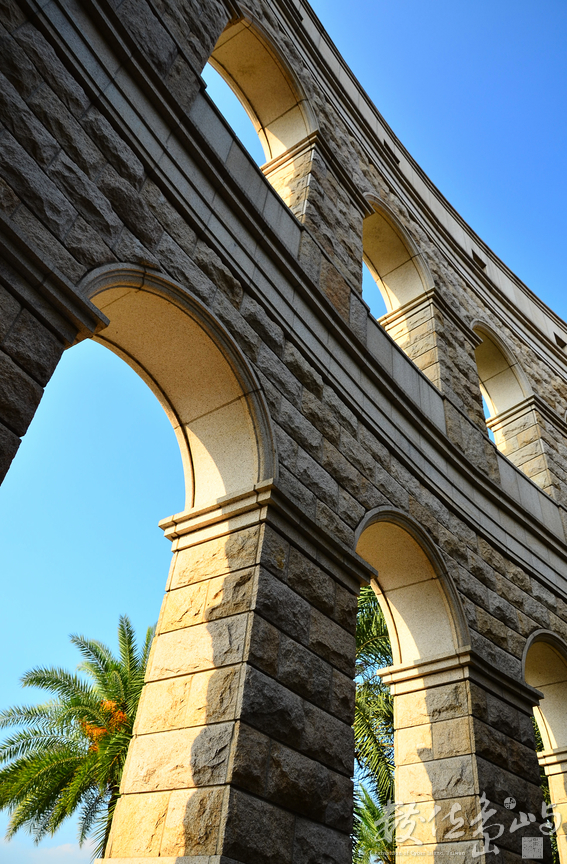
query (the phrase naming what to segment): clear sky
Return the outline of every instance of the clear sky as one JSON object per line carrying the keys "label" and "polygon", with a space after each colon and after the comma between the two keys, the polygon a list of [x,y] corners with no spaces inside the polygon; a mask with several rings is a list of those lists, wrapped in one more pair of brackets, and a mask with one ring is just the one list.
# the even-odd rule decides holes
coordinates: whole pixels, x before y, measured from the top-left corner
{"label": "clear sky", "polygon": [[[446,197],[490,247],[553,309],[567,319],[566,281],[563,263],[567,230],[567,160],[565,155],[567,87],[567,4],[562,0],[476,0],[472,2],[449,0],[358,0],[345,6],[343,0],[315,0],[314,8],[349,64],[397,136]],[[33,699],[35,694],[21,690],[17,680],[31,666],[42,663],[74,667],[79,659],[66,638],[76,631],[114,644],[118,615],[128,612],[139,632],[157,619],[169,563],[169,550],[156,522],[183,507],[181,463],[173,431],[153,395],[124,363],[97,344],[88,341],[67,352],[55,374],[0,493],[0,572],[4,575],[0,622],[0,703],[5,706]],[[35,849],[25,835],[0,848],[1,864],[81,864],[89,859],[88,850],[77,850],[74,825]],[[223,109],[245,144],[258,147],[250,124],[223,101]],[[211,75],[209,92],[220,103],[225,98]],[[0,814],[0,836],[7,821]]]}

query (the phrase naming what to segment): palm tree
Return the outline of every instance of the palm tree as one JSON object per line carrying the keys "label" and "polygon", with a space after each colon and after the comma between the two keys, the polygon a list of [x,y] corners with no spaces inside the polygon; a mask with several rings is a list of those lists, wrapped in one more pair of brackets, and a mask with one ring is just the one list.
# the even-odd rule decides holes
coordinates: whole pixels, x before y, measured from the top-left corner
{"label": "palm tree", "polygon": [[143,684],[154,628],[148,628],[142,648],[138,649],[132,625],[126,616],[120,616],[118,630],[119,657],[115,657],[105,644],[76,635],[69,637],[84,659],[78,668],[86,678],[59,668],[36,667],[23,676],[22,685],[38,687],[56,697],[43,704],[11,708],[0,712],[0,728],[18,727],[0,746],[0,808],[11,813],[7,837],[11,838],[22,828],[27,829],[38,842],[47,835],[53,835],[65,819],[79,809],[79,841],[81,845],[89,835],[94,835],[96,843],[95,857],[103,855],[119,790],[120,781]]}
{"label": "palm tree", "polygon": [[354,822],[354,846],[353,861],[357,864],[368,864],[379,861],[388,864],[394,861],[393,813],[390,805],[394,798],[393,705],[393,700],[388,688],[382,682],[378,673],[379,669],[392,664],[391,646],[385,621],[375,593],[369,585],[361,589],[356,634],[356,695],[354,728],[357,775]]}

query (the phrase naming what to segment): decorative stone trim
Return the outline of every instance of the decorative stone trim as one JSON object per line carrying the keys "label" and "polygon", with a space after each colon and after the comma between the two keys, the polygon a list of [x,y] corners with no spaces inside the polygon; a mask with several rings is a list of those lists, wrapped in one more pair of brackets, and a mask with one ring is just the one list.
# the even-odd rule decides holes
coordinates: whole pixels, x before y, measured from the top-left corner
{"label": "decorative stone trim", "polygon": [[520,402],[511,408],[486,420],[487,427],[494,433],[502,432],[505,427],[511,423],[519,420],[529,412],[536,409],[536,401],[534,396],[530,395]]}
{"label": "decorative stone trim", "polygon": [[417,661],[413,664],[407,664],[388,667],[380,672],[381,680],[389,686],[395,696],[425,689],[454,683],[466,680],[473,682],[524,711],[531,712],[533,706],[538,704],[543,695],[536,689],[509,676],[500,670],[487,664],[486,660],[468,645],[463,650],[450,654]]}
{"label": "decorative stone trim", "polygon": [[567,773],[567,747],[557,748],[558,749],[540,751],[537,755],[540,764],[545,770],[548,776]]}
{"label": "decorative stone trim", "polygon": [[[444,299],[435,288],[428,288],[424,293],[396,309],[380,317],[379,322],[388,332],[401,320],[417,314],[431,305],[435,307],[459,329],[474,348],[482,342],[479,336],[470,328],[466,322],[459,318],[452,308]],[[412,260],[420,261],[420,255],[414,255]]]}

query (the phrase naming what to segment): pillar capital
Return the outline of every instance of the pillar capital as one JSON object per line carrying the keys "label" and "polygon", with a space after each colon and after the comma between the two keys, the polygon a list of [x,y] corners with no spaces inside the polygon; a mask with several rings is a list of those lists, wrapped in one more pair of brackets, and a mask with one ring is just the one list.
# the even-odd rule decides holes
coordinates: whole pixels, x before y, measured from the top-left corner
{"label": "pillar capital", "polygon": [[257,484],[253,488],[223,497],[204,507],[192,508],[162,519],[159,524],[166,538],[172,540],[172,548],[174,552],[192,545],[261,523],[267,519],[267,509],[274,501],[274,481],[270,479]]}
{"label": "pillar capital", "polygon": [[538,752],[538,757],[539,763],[544,769],[548,776],[567,773],[567,747],[554,748],[556,749],[545,750]]}
{"label": "pillar capital", "polygon": [[514,678],[490,664],[477,652],[468,645],[450,654],[417,660],[413,663],[387,667],[379,672],[382,681],[390,687],[394,695],[400,695],[468,680],[529,714],[533,706],[538,704],[543,695],[536,689]]}

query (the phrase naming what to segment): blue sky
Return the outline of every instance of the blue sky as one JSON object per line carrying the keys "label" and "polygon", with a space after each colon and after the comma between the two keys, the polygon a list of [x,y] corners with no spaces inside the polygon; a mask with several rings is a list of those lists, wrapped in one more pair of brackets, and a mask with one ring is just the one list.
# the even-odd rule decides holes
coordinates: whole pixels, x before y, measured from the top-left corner
{"label": "blue sky", "polygon": [[[567,302],[563,261],[567,231],[567,169],[565,152],[567,88],[567,5],[564,0],[468,2],[449,0],[374,0],[349,4],[346,17],[344,1],[318,0],[313,7],[388,123],[435,184],[494,251],[553,309],[567,319]],[[67,637],[77,631],[114,645],[118,615],[128,612],[139,632],[157,619],[171,554],[156,522],[183,507],[181,463],[173,431],[153,395],[124,363],[97,344],[86,342],[69,351],[61,362],[0,493],[0,572],[4,574],[0,624],[0,705],[34,700],[35,694],[21,690],[17,679],[36,663],[74,667],[78,659]],[[88,850],[77,851],[74,825],[70,825],[36,849],[25,836],[0,847],[2,864],[81,864],[89,859]],[[245,143],[257,146],[251,125],[223,102],[226,114]],[[210,94],[220,102],[225,98],[210,75]],[[0,836],[7,821],[0,813]]]}

